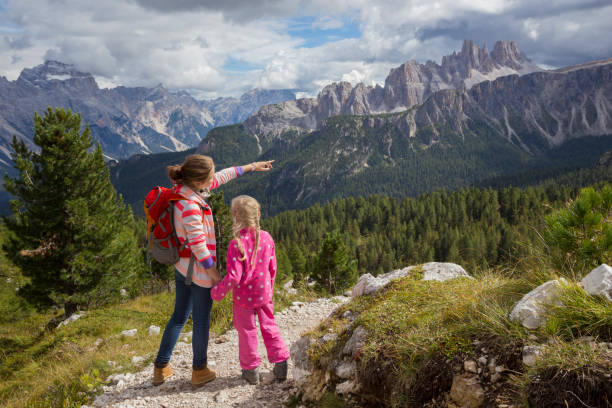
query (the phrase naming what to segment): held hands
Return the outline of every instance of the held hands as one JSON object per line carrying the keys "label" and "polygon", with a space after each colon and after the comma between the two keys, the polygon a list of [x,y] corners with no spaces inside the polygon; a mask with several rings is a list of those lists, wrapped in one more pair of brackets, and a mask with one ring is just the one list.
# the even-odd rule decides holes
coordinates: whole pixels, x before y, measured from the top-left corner
{"label": "held hands", "polygon": [[272,160],[268,161],[254,162],[250,164],[252,172],[253,171],[268,171],[272,169],[272,163],[276,160]]}
{"label": "held hands", "polygon": [[216,266],[214,266],[206,270],[206,273],[211,277],[213,284],[213,286],[220,282],[221,279],[218,271],[217,270]]}

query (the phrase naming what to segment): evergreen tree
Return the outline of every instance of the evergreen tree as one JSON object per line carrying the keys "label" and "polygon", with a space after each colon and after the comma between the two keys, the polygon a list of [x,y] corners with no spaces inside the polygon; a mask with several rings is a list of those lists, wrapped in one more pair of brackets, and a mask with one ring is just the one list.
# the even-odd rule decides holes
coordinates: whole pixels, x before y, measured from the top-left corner
{"label": "evergreen tree", "polygon": [[299,247],[295,242],[290,247],[288,255],[292,265],[293,283],[293,287],[297,287],[305,282],[307,277],[306,264],[306,259]]}
{"label": "evergreen tree", "polygon": [[229,208],[225,203],[223,192],[219,190],[218,192],[212,192],[206,201],[210,205],[214,220],[215,225],[216,245],[217,268],[221,276],[224,277],[226,273],[226,256],[230,241],[233,239],[232,226],[232,220]]}
{"label": "evergreen tree", "polygon": [[12,156],[19,175],[15,179],[5,175],[5,188],[17,198],[10,203],[15,218],[5,218],[6,225],[12,233],[6,249],[9,255],[31,281],[19,293],[40,306],[52,303],[63,305],[66,315],[70,315],[81,305],[91,306],[109,302],[120,297],[121,288],[133,289],[143,265],[134,231],[129,226],[133,221],[131,212],[118,197],[109,179],[109,172],[99,145],[90,153],[93,143],[87,125],[81,133],[81,116],[67,111],[48,108],[45,116],[34,115],[34,143],[40,148],[40,152],[29,150],[23,142],[14,137],[12,145],[14,152]]}
{"label": "evergreen tree", "polygon": [[583,189],[575,200],[570,202],[566,207],[555,212],[546,218],[546,228],[543,235],[554,260],[558,267],[575,272],[580,276],[594,267],[612,260],[612,187],[608,184],[600,192],[590,187]]}
{"label": "evergreen tree", "polygon": [[357,264],[355,260],[349,262],[345,245],[339,233],[336,231],[326,234],[321,246],[316,262],[315,268],[311,275],[319,287],[331,293],[340,293],[342,290],[355,283],[357,279]]}

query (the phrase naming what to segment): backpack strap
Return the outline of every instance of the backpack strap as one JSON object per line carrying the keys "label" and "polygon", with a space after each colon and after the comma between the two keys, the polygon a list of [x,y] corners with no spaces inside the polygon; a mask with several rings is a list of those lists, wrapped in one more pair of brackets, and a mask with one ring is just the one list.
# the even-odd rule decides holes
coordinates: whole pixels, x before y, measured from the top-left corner
{"label": "backpack strap", "polygon": [[186,286],[190,286],[192,284],[192,280],[194,268],[195,260],[193,253],[191,253],[190,258],[190,260],[185,280],[185,284]]}

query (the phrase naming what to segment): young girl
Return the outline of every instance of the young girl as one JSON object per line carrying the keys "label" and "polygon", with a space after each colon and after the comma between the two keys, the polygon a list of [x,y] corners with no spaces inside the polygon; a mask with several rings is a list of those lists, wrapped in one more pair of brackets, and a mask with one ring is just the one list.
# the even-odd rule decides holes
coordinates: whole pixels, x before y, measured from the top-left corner
{"label": "young girl", "polygon": [[289,357],[289,351],[282,339],[274,318],[272,296],[277,267],[274,242],[269,233],[260,229],[260,205],[254,198],[244,195],[233,198],[231,206],[234,239],[230,242],[227,257],[227,276],[211,290],[211,297],[215,300],[222,300],[229,291],[233,289],[233,322],[239,336],[239,358],[242,369],[242,377],[252,384],[258,384],[257,368],[261,361],[257,348],[257,329],[255,323],[255,315],[259,320],[261,332],[270,362],[275,364],[273,372],[277,380],[284,381],[287,377],[287,361]]}
{"label": "young girl", "polygon": [[[193,386],[200,386],[214,379],[216,374],[207,365],[207,352],[212,301],[209,289],[220,279],[216,267],[216,251],[215,232],[212,214],[205,200],[205,191],[214,189],[249,171],[266,171],[272,168],[272,161],[251,163],[250,165],[231,167],[216,173],[213,160],[207,156],[195,154],[187,157],[182,165],[168,166],[168,175],[174,184],[175,191],[186,199],[176,201],[174,215],[174,228],[180,242],[188,241],[188,246],[193,256],[182,257],[175,265],[176,294],[174,311],[164,331],[154,366],[153,385],[161,385],[173,372],[169,364],[170,359],[180,333],[190,314],[192,314],[193,326],[192,346],[193,350],[193,366],[191,382]],[[189,264],[195,260],[191,284],[186,281]]]}

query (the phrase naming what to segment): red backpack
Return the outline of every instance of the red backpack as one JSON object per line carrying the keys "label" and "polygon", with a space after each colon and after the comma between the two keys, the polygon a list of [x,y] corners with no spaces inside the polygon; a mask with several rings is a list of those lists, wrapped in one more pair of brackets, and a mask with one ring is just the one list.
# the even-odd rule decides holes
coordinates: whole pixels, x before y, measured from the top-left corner
{"label": "red backpack", "polygon": [[190,257],[190,261],[187,273],[186,284],[190,285],[195,259],[191,251],[187,246],[188,240],[187,239],[181,244],[176,234],[174,226],[174,210],[175,202],[187,199],[172,189],[158,186],[149,191],[144,200],[144,210],[147,220],[147,241],[149,254],[160,263],[170,265],[177,263],[181,257]]}

